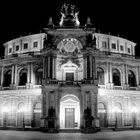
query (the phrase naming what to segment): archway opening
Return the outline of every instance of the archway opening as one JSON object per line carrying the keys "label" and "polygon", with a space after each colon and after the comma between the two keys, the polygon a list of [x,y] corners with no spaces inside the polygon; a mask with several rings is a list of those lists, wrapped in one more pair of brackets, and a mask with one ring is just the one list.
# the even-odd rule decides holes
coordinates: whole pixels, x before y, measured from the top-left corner
{"label": "archway opening", "polygon": [[128,83],[130,87],[136,87],[136,80],[135,75],[133,71],[129,70],[128,73]]}
{"label": "archway opening", "polygon": [[113,82],[115,86],[120,86],[121,84],[121,79],[120,81],[121,77],[120,79],[120,73],[118,69],[113,69],[112,74],[113,72]]}
{"label": "archway opening", "polygon": [[19,85],[21,86],[26,85],[27,81],[27,69],[22,69],[19,74]]}
{"label": "archway opening", "polygon": [[11,82],[12,72],[10,69],[9,71],[7,71],[4,75],[4,80],[3,87],[10,87]]}
{"label": "archway opening", "polygon": [[62,97],[60,101],[60,129],[79,129],[80,127],[80,104],[79,100],[76,96],[72,95],[67,95],[63,97]]}
{"label": "archway opening", "polygon": [[98,106],[98,110],[100,122],[100,126],[102,127],[106,127],[107,125],[107,118],[106,118],[107,116],[107,112],[106,107],[104,103],[99,103]]}

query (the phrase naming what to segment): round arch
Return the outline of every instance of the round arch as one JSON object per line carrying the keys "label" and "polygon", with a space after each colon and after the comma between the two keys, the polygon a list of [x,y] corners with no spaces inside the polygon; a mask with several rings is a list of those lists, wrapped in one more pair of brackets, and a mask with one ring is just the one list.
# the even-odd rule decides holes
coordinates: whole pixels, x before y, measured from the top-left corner
{"label": "round arch", "polygon": [[4,78],[3,87],[9,87],[11,83],[12,74],[12,70],[7,70],[4,74]]}
{"label": "round arch", "polygon": [[136,78],[135,74],[132,70],[128,70],[128,83],[130,87],[136,87]]}
{"label": "round arch", "polygon": [[116,68],[115,68],[112,70],[113,82],[115,86],[120,86],[121,84],[121,75],[120,71]]}
{"label": "round arch", "polygon": [[27,70],[28,69],[24,68],[20,70],[19,73],[19,80],[18,84],[21,86],[26,85],[27,81]]}
{"label": "round arch", "polygon": [[70,94],[63,96],[60,100],[60,129],[79,129],[80,127],[80,102],[77,96]]}
{"label": "round arch", "polygon": [[42,84],[43,74],[43,68],[39,68],[35,70],[35,84],[37,85],[41,85]]}

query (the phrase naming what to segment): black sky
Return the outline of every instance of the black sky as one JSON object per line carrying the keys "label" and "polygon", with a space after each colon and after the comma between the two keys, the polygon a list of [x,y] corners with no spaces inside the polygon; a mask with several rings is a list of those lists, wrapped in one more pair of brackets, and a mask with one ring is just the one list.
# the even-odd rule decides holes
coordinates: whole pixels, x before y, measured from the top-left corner
{"label": "black sky", "polygon": [[32,0],[15,1],[11,0],[13,2],[7,1],[0,2],[0,22],[1,26],[0,33],[1,37],[0,38],[0,55],[4,54],[3,53],[2,44],[12,39],[30,34],[39,33],[43,28],[47,27],[48,20],[50,16],[52,17],[55,25],[58,25],[61,17],[60,11],[61,7],[64,3],[64,2],[68,2],[72,3],[76,5],[79,11],[79,18],[81,25],[85,25],[87,17],[91,17],[91,22],[92,20],[93,25],[96,29],[96,31],[100,30],[101,33],[109,34],[117,36],[119,33],[119,36],[135,42],[136,44],[137,42],[136,51],[136,55],[140,57],[140,39],[139,34],[140,26],[139,28],[140,23],[139,19],[140,15],[139,6],[138,2],[130,1],[125,2],[117,0],[108,1],[102,0],[48,0],[41,1],[43,0],[30,1]]}

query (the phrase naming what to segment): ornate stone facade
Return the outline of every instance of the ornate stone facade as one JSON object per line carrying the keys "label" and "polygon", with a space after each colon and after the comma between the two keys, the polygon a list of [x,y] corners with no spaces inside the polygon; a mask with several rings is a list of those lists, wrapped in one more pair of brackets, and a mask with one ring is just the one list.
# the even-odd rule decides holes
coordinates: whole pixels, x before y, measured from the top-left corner
{"label": "ornate stone facade", "polygon": [[140,60],[135,58],[135,43],[120,37],[98,33],[95,32],[95,28],[88,26],[82,27],[72,24],[70,28],[65,22],[65,24],[61,23],[62,27],[50,26],[52,24],[52,18],[48,28],[44,28],[44,33],[36,34],[18,38],[5,43],[5,58],[0,60],[0,127],[22,127],[43,128],[47,130],[74,129],[80,129],[84,131],[89,130],[93,130],[99,127],[125,127],[140,126],[140,76]]}

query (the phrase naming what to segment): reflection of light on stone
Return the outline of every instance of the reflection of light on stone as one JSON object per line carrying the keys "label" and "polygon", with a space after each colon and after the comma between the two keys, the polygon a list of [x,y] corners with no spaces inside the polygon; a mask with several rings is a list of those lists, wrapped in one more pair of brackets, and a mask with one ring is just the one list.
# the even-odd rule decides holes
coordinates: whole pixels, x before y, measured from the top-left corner
{"label": "reflection of light on stone", "polygon": [[28,109],[24,106],[25,107],[21,107],[19,110],[18,108],[18,112],[28,112],[30,110]]}
{"label": "reflection of light on stone", "polygon": [[130,111],[128,112],[133,113],[137,113],[138,111],[137,107],[134,106],[128,110]]}
{"label": "reflection of light on stone", "polygon": [[6,113],[10,111],[9,110],[8,107],[4,106],[6,107],[2,108],[1,112],[2,110],[2,113]]}
{"label": "reflection of light on stone", "polygon": [[112,108],[112,112],[115,113],[122,113],[122,111],[119,107],[115,106]]}

